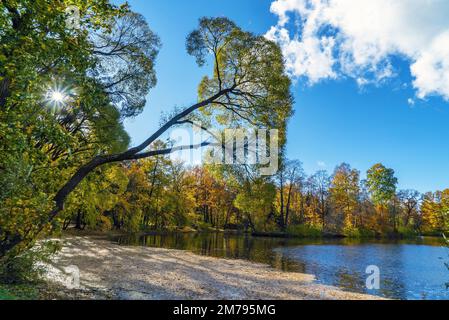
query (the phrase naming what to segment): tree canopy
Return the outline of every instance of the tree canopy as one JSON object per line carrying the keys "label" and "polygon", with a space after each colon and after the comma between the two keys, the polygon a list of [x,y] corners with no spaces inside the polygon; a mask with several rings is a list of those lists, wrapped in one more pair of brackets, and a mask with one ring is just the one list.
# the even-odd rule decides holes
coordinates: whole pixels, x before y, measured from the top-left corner
{"label": "tree canopy", "polygon": [[[282,55],[278,46],[265,38],[245,31],[226,18],[201,18],[197,29],[187,36],[186,49],[201,65],[211,62],[214,70],[199,83],[198,103],[177,111],[153,134],[140,144],[128,149],[129,138],[123,127],[123,119],[139,114],[145,105],[148,91],[156,84],[155,61],[161,44],[159,39],[149,28],[142,16],[132,12],[127,5],[117,6],[107,1],[63,1],[50,4],[46,0],[28,1],[2,1],[0,13],[0,99],[1,139],[0,180],[5,187],[0,194],[2,220],[7,221],[0,228],[0,257],[14,249],[26,248],[41,233],[57,228],[64,208],[68,211],[76,211],[76,202],[67,198],[78,186],[77,192],[93,190],[89,183],[99,186],[113,163],[143,159],[208,145],[207,140],[197,145],[174,146],[158,144],[158,139],[171,128],[190,123],[193,117],[200,116],[209,123],[237,127],[247,124],[279,129],[281,145],[285,143],[286,122],[292,111],[292,101],[289,78],[285,75]],[[78,29],[67,26],[67,5],[79,7],[80,19]],[[95,171],[98,177],[88,176]],[[63,207],[67,200],[69,207]]]}

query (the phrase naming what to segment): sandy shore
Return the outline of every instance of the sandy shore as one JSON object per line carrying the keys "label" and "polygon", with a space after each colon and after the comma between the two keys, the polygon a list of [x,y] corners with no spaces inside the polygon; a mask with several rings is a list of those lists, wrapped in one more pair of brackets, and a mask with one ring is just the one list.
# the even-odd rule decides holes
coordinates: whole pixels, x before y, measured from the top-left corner
{"label": "sandy shore", "polygon": [[263,299],[314,299],[348,299],[352,300],[367,299],[379,299],[375,297],[356,293],[345,292],[334,287],[316,284],[312,275],[282,272],[262,264],[257,264],[242,260],[230,260],[196,255],[187,251],[171,250],[157,248],[120,246],[105,240],[96,239],[91,237],[70,237],[64,239],[64,247],[54,260],[55,267],[49,267],[48,279],[57,283],[67,283],[67,276],[58,270],[72,265],[79,269],[80,286],[76,289],[66,289],[59,292],[59,298],[94,299],[223,299],[229,300],[240,299],[258,300]]}

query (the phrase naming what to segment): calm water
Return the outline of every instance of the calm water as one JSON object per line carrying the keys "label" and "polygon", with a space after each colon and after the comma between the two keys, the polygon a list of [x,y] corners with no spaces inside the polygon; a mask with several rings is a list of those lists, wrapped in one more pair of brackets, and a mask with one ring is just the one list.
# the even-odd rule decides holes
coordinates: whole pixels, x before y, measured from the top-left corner
{"label": "calm water", "polygon": [[[449,299],[449,291],[445,288],[449,280],[449,271],[444,264],[449,261],[449,251],[440,239],[430,238],[402,241],[369,241],[339,240],[315,240],[262,238],[243,235],[216,233],[197,234],[193,233],[173,233],[175,234],[119,237],[112,240],[124,245],[137,245],[188,250],[197,254],[234,259],[243,259],[256,262],[266,263],[279,270],[307,273],[316,275],[318,282],[330,285],[334,285],[351,291],[374,294],[385,297],[399,299]],[[365,289],[366,268],[370,265],[377,265],[380,269],[380,290],[369,290]]]}

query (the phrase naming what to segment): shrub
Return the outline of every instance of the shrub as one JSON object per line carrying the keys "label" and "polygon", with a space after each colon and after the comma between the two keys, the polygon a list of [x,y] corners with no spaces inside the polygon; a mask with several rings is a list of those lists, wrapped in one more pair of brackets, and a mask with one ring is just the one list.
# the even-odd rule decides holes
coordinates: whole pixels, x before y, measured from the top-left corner
{"label": "shrub", "polygon": [[322,229],[318,227],[307,225],[292,225],[287,228],[287,233],[290,235],[298,237],[309,238],[319,238],[323,236]]}
{"label": "shrub", "polygon": [[418,234],[413,228],[407,227],[399,227],[398,230],[398,232],[401,237],[408,238],[412,238],[418,236]]}
{"label": "shrub", "polygon": [[0,283],[7,284],[16,284],[33,283],[39,281],[45,271],[45,263],[50,262],[50,258],[58,251],[61,249],[61,243],[58,241],[43,241],[36,245],[31,249],[25,251],[19,255],[11,257],[6,257],[0,261]]}
{"label": "shrub", "polygon": [[376,236],[376,235],[375,231],[370,230],[362,228],[347,228],[343,230],[344,237],[345,236],[349,238],[358,238],[356,239],[363,238],[372,238]]}

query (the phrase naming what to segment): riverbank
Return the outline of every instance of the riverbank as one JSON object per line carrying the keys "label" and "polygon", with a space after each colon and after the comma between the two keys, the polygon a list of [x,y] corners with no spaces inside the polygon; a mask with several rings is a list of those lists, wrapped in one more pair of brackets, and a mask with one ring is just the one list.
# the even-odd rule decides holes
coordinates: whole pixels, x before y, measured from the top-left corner
{"label": "riverbank", "polygon": [[118,230],[105,231],[85,230],[79,230],[71,228],[62,232],[66,236],[89,236],[102,237],[106,236],[112,238],[122,236],[140,236],[159,235],[182,234],[217,234],[246,235],[254,237],[267,238],[292,239],[303,239],[307,240],[318,239],[338,239],[361,240],[411,240],[425,237],[442,238],[442,233],[407,233],[405,232],[393,234],[376,234],[365,231],[349,235],[340,233],[324,232],[318,229],[302,226],[298,226],[294,228],[289,228],[286,232],[278,231],[269,232],[259,231],[245,231],[241,229],[219,229],[211,227],[200,229],[195,229],[191,227],[186,227],[160,230],[142,231],[131,234],[127,232]]}
{"label": "riverbank", "polygon": [[63,250],[54,258],[54,266],[49,268],[47,280],[60,286],[67,284],[67,276],[58,270],[71,266],[79,269],[80,288],[61,290],[55,298],[71,299],[187,299],[191,300],[204,299],[224,299],[228,300],[239,299],[257,300],[262,299],[347,299],[354,300],[379,299],[378,297],[343,291],[334,287],[316,284],[312,275],[284,272],[273,269],[266,265],[240,260],[230,260],[196,255],[187,251],[162,249],[158,248],[121,246],[97,237],[81,237],[72,236],[64,238]]}

